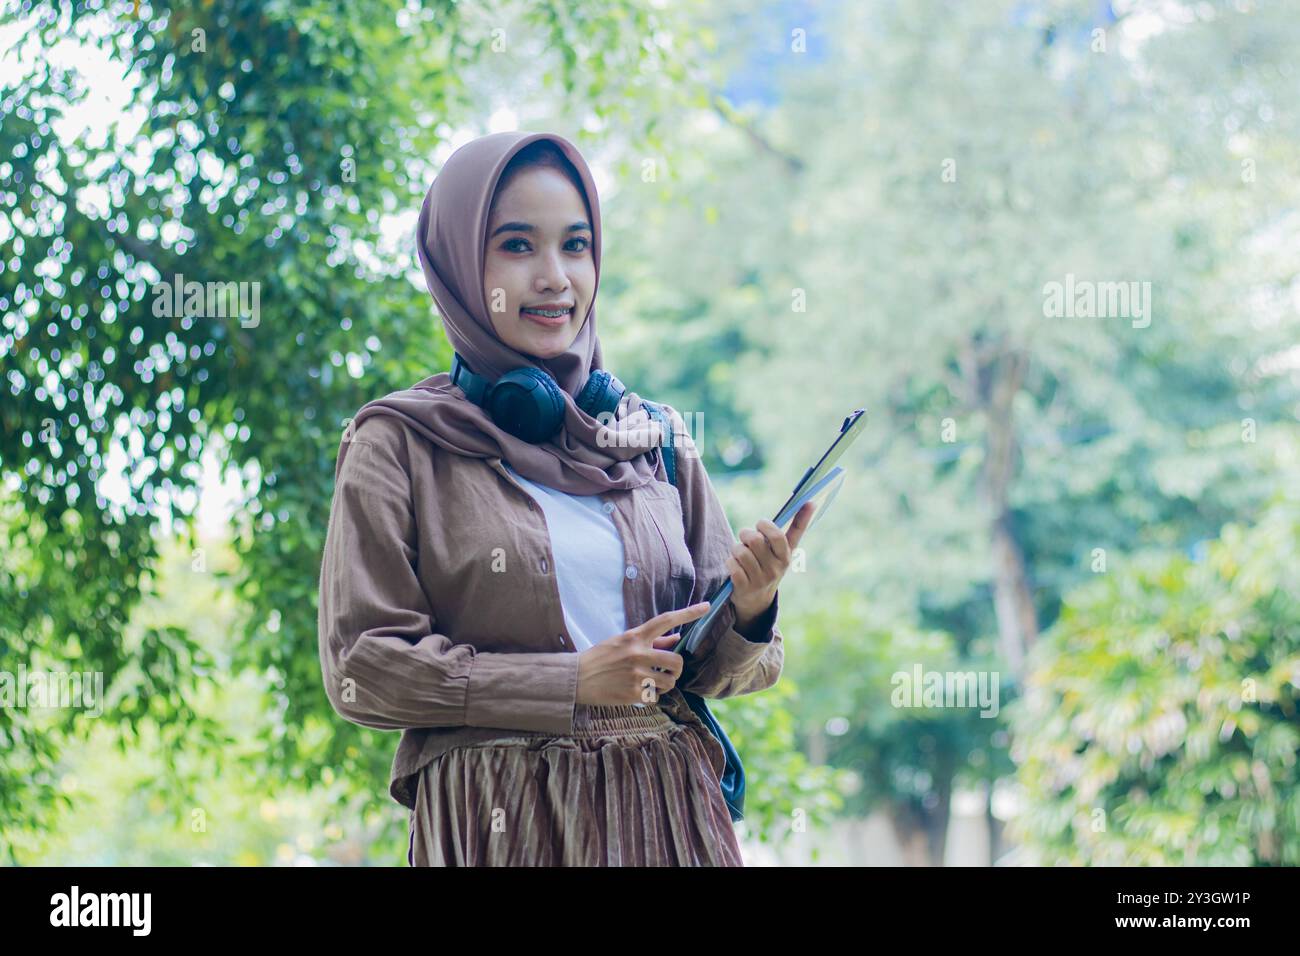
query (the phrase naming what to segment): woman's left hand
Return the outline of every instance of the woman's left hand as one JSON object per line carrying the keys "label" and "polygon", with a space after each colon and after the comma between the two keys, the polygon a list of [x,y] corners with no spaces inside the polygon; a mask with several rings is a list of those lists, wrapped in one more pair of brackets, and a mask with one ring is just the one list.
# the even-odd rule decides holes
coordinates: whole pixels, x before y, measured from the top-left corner
{"label": "woman's left hand", "polygon": [[775,523],[766,519],[760,520],[755,528],[742,529],[726,563],[734,588],[730,598],[736,610],[737,621],[741,628],[767,611],[775,598],[780,581],[789,567],[793,553],[807,529],[817,506],[815,502],[807,502],[794,517],[788,533],[783,533]]}

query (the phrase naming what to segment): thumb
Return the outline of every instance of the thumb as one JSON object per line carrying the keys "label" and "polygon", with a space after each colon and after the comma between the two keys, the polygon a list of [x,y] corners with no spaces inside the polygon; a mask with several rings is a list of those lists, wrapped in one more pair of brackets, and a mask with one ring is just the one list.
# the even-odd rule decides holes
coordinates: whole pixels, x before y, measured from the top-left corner
{"label": "thumb", "polygon": [[809,501],[804,504],[796,515],[787,536],[788,545],[792,551],[798,547],[800,541],[810,525],[817,506],[817,502]]}

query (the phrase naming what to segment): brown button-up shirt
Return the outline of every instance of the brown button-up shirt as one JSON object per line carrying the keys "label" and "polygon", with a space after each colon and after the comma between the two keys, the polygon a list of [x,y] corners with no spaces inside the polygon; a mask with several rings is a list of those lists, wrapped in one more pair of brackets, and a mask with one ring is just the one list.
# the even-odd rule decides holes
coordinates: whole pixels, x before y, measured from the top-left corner
{"label": "brown button-up shirt", "polygon": [[[457,456],[427,441],[394,416],[378,413],[357,425],[337,475],[321,569],[318,622],[319,655],[327,697],[340,716],[364,727],[403,731],[391,770],[390,793],[397,802],[414,809],[414,774],[451,747],[508,736],[511,729],[564,735],[573,732],[579,656],[566,627],[543,510],[497,459]],[[678,488],[662,479],[634,489],[603,494],[624,545],[623,593],[629,629],[657,615],[707,599],[730,576],[724,565],[736,538],[680,415],[665,405],[683,445],[676,449]],[[746,637],[735,629],[735,608],[728,600],[672,690],[653,703],[680,723],[693,724],[706,740],[718,775],[725,765],[723,752],[680,695],[681,688],[711,699],[765,690],[777,682],[784,662],[775,601]]]}

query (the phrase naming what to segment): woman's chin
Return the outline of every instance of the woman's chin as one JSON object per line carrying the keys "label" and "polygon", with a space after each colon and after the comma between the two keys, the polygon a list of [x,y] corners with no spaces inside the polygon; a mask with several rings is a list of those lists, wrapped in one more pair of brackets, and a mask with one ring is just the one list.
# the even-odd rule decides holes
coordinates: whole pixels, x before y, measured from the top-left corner
{"label": "woman's chin", "polygon": [[576,337],[576,333],[570,329],[565,328],[548,335],[534,336],[530,341],[529,346],[525,351],[536,357],[547,359],[558,357],[566,352]]}

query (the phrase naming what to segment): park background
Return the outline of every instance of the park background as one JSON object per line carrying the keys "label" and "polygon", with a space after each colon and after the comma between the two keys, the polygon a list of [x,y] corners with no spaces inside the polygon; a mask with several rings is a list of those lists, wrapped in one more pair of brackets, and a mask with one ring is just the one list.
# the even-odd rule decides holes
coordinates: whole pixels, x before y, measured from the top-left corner
{"label": "park background", "polygon": [[[741,838],[748,863],[1294,865],[1300,861],[1300,428],[1300,102],[1300,19],[1291,3],[1158,0],[488,2],[213,0],[185,3],[3,1],[0,62],[0,667],[103,672],[104,713],[0,706],[0,858],[9,864],[405,865],[407,815],[385,788],[397,736],[347,724],[326,701],[317,660],[315,595],[339,437],[358,406],[449,367],[450,350],[414,259],[412,232],[422,193],[452,149],[500,129],[552,130],[575,141],[596,171],[605,226],[599,319],[607,366],[636,391],[699,417],[697,441],[736,530],[767,516],[850,409],[866,407],[870,425],[849,456],[850,479],[781,587],[786,670],[774,689],[713,706],[744,757],[749,787]],[[260,320],[154,316],[152,288],[173,278],[260,283]],[[894,706],[892,674],[925,672],[998,674],[999,709]],[[1052,315],[1045,289],[1065,281],[1150,283],[1147,315]]]}

